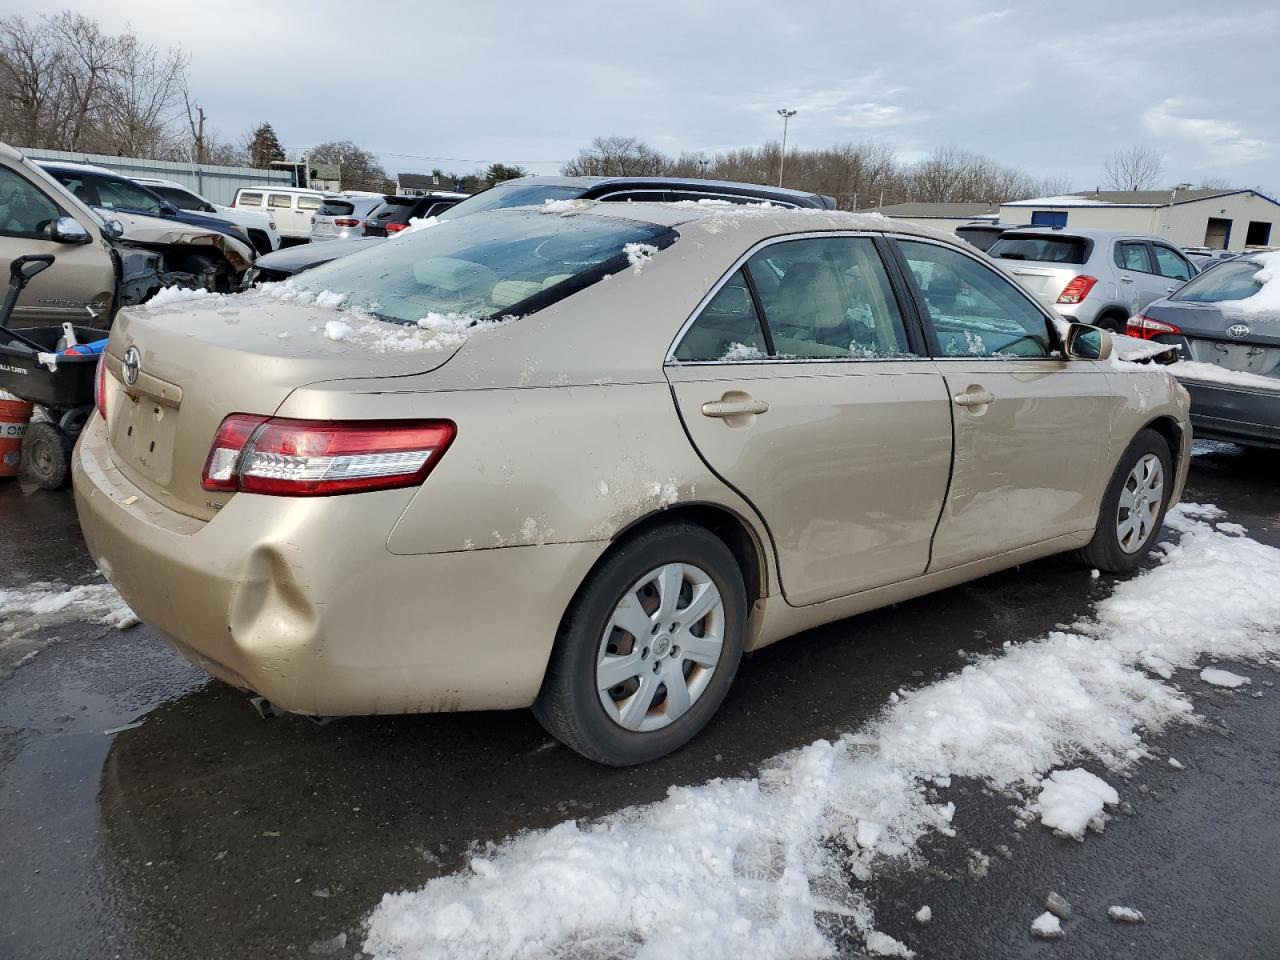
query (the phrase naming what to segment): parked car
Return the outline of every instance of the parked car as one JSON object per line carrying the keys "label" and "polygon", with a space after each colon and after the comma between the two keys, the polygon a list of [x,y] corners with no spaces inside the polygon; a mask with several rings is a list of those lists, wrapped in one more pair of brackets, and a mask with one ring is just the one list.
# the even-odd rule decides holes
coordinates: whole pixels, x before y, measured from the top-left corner
{"label": "parked car", "polygon": [[281,236],[269,214],[253,212],[215,203],[189,189],[176,181],[147,178],[133,178],[134,182],[144,186],[181,210],[209,214],[237,225],[244,229],[258,254],[269,253],[280,248]]}
{"label": "parked car", "polygon": [[[121,313],[105,355],[103,401],[76,450],[76,499],[89,551],[139,616],[201,667],[292,712],[338,714],[529,707],[560,740],[594,760],[621,766],[677,749],[711,719],[727,693],[742,654],[801,630],[1069,549],[1094,569],[1130,572],[1142,562],[1185,479],[1191,439],[1185,393],[1162,367],[1115,367],[1106,330],[1075,324],[1061,338],[1056,317],[968,244],[904,222],[843,213],[631,203],[563,210],[499,209],[445,221],[299,276],[302,292],[344,291],[348,311],[262,292]],[[171,391],[164,419],[151,416],[156,386]]]}
{"label": "parked car", "polygon": [[[786,208],[835,209],[835,200],[830,197],[766,185],[658,177],[621,178],[538,176],[506,181],[457,203],[436,215],[439,220],[449,220],[486,210],[543,204],[548,201],[581,199],[608,202],[662,202],[716,200],[737,204],[767,203]],[[257,279],[284,279],[297,272],[364,249],[354,244],[336,244],[327,244],[323,257],[291,256],[282,251],[259,260]]]}
{"label": "parked car", "polygon": [[374,209],[366,219],[364,225],[364,237],[384,237],[407,228],[411,219],[425,219],[432,216],[437,216],[445,210],[468,198],[468,194],[447,192],[435,192],[417,196],[386,195],[383,203]]}
{"label": "parked car", "polygon": [[241,282],[241,289],[248,290],[257,284],[283,281],[298,273],[360,251],[378,247],[385,242],[384,238],[370,238],[350,240],[339,240],[315,244],[303,244],[288,247],[258,259],[252,267],[245,272]]}
{"label": "parked car", "polygon": [[983,221],[979,221],[955,227],[954,233],[982,251],[987,251],[1004,232],[1024,225]]}
{"label": "parked car", "polygon": [[54,177],[8,145],[0,142],[0,266],[26,255],[54,255],[54,263],[31,280],[18,299],[11,321],[16,328],[67,323],[103,329],[109,325],[120,305],[140,302],[161,286],[162,258],[160,250],[120,241],[124,229],[119,223],[105,219],[66,190]]}
{"label": "parked car", "polygon": [[161,251],[163,256],[164,285],[179,285],[225,291],[237,289],[242,275],[256,257],[256,252],[243,228],[218,218],[181,211],[146,188],[107,169],[72,163],[40,161],[39,165],[82,202],[123,226],[123,239]]}
{"label": "parked car", "polygon": [[326,195],[320,208],[311,219],[310,240],[315,241],[348,240],[362,238],[366,219],[372,210],[384,203],[382,195],[360,195],[341,194],[337,195]]}
{"label": "parked car", "polygon": [[276,224],[284,242],[306,242],[310,240],[312,218],[323,204],[324,192],[314,190],[273,186],[269,187],[246,187],[238,189],[233,202],[233,208],[268,213]]}
{"label": "parked car", "polygon": [[986,251],[990,257],[1000,260],[1021,284],[1045,304],[1068,320],[1097,325],[1111,331],[1123,331],[1128,318],[1156,299],[1170,293],[1199,271],[1186,256],[1162,238],[1107,230],[1046,228],[1029,228],[1006,232]]}
{"label": "parked car", "polygon": [[1170,296],[1154,301],[1128,323],[1129,335],[1180,347],[1183,360],[1168,368],[1187,388],[1192,398],[1191,419],[1197,437],[1272,448],[1280,448],[1280,280],[1268,280],[1264,294],[1264,268],[1280,274],[1280,254],[1244,254],[1222,263],[1192,280]]}

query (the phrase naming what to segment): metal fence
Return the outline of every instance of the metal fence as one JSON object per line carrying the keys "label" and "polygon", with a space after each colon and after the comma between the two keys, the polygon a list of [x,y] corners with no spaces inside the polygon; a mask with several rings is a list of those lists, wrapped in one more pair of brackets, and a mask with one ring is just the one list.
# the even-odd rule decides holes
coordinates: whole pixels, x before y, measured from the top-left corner
{"label": "metal fence", "polygon": [[31,160],[67,161],[105,167],[128,177],[140,177],[171,180],[180,183],[215,203],[230,205],[238,188],[271,185],[292,186],[293,176],[286,170],[199,164],[182,161],[164,161],[52,150],[17,148]]}

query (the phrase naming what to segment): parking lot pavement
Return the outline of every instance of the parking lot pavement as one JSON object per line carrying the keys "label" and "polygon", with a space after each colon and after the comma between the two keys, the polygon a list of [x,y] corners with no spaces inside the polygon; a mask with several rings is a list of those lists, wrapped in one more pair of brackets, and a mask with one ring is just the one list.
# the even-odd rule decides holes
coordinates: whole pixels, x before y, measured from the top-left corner
{"label": "parking lot pavement", "polygon": [[[1052,559],[811,632],[749,658],[720,717],[684,751],[641,769],[605,770],[552,743],[526,712],[334,720],[322,726],[300,718],[259,719],[242,694],[208,679],[147,633],[54,616],[26,639],[22,664],[0,674],[0,957],[358,956],[365,918],[384,892],[413,887],[467,864],[473,844],[662,798],[670,785],[745,774],[779,752],[852,729],[876,715],[894,690],[950,674],[971,654],[1033,637],[1082,615],[1111,588],[1063,559]],[[1241,691],[1211,690],[1190,674],[1182,680],[1211,724],[1173,729],[1149,741],[1184,765],[1145,761],[1127,779],[1111,776],[1127,805],[1103,834],[1081,843],[1057,838],[1042,827],[1016,829],[1007,799],[958,780],[949,789],[964,797],[955,838],[928,839],[924,862],[884,872],[868,892],[881,928],[928,957],[1273,957],[1280,938],[1280,829],[1273,812],[1280,779],[1280,691],[1257,683]],[[0,590],[43,580],[70,586],[93,578],[68,495],[30,494],[10,484],[0,488]],[[1205,446],[1194,461],[1187,500],[1216,503],[1256,539],[1280,545],[1280,504],[1275,457]],[[1034,943],[1026,933],[1050,888],[1071,900],[1077,915],[1060,944]],[[1133,927],[1106,920],[1106,908],[1117,903],[1142,909],[1148,922]],[[1280,673],[1250,666],[1253,676],[1280,684]],[[913,919],[925,903],[935,918],[925,927]]]}

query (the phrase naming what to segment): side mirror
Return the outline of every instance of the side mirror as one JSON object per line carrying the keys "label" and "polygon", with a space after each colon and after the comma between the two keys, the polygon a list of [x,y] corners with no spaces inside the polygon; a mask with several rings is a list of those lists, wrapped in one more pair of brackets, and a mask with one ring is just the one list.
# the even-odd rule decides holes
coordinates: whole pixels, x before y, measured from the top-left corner
{"label": "side mirror", "polygon": [[1109,332],[1098,327],[1079,323],[1071,323],[1068,329],[1066,341],[1066,351],[1069,357],[1088,360],[1107,360],[1112,354],[1113,342]]}
{"label": "side mirror", "polygon": [[87,230],[74,217],[64,216],[59,218],[52,224],[51,239],[56,242],[67,244],[82,244],[89,243],[91,238]]}
{"label": "side mirror", "polygon": [[117,240],[123,237],[125,231],[120,221],[113,219],[105,219],[103,225],[103,231],[108,238],[112,240]]}
{"label": "side mirror", "polygon": [[161,201],[160,206],[160,211],[163,216],[176,216],[179,212],[177,207],[168,201]]}

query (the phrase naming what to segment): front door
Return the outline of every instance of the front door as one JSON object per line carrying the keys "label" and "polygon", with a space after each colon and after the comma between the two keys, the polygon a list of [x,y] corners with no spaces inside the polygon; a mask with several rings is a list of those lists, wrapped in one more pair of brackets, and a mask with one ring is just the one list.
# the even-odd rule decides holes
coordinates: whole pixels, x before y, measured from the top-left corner
{"label": "front door", "polygon": [[897,241],[918,290],[931,344],[946,383],[954,425],[954,455],[951,485],[933,543],[930,571],[945,569],[1092,527],[1098,507],[1108,449],[1113,400],[1102,363],[1065,359],[1051,320],[1019,288],[973,256],[927,241],[901,239]]}
{"label": "front door", "polygon": [[666,371],[688,435],[711,468],[754,506],[768,527],[777,552],[783,594],[792,605],[810,604],[922,575],[928,565],[929,543],[945,496],[951,451],[950,401],[936,366],[924,356],[923,337],[906,323],[872,238],[828,236],[776,242],[763,247],[720,285],[674,348]]}

